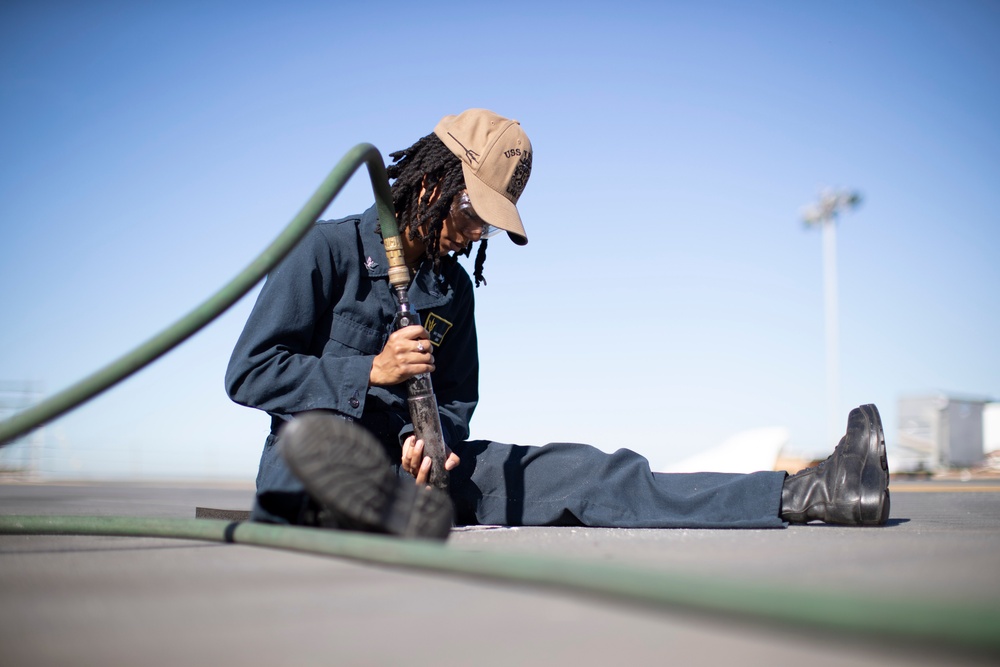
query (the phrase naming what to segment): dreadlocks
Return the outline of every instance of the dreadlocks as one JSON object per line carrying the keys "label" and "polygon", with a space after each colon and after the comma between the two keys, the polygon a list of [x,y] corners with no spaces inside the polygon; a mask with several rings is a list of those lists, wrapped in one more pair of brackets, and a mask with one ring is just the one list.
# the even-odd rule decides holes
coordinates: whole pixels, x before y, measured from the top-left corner
{"label": "dreadlocks", "polygon": [[[394,180],[391,186],[394,207],[396,211],[400,232],[406,234],[410,240],[420,239],[424,245],[427,258],[431,260],[435,271],[440,272],[439,241],[443,222],[449,212],[453,201],[466,186],[460,160],[432,133],[422,138],[409,148],[389,154],[394,163],[387,167],[388,176]],[[483,239],[479,244],[474,271],[475,285],[486,284],[483,274],[483,266],[485,262],[487,241]],[[436,189],[439,194],[432,204],[429,199]],[[461,253],[468,257],[470,251],[470,245]]]}

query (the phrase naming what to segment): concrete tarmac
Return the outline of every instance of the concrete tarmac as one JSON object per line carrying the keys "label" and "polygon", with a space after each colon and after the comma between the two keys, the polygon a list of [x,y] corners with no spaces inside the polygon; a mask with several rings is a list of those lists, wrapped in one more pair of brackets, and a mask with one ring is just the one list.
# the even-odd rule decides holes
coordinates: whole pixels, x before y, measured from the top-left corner
{"label": "concrete tarmac", "polygon": [[[0,535],[0,666],[96,665],[576,665],[626,664],[867,666],[1000,664],[1000,657],[935,644],[850,636],[834,631],[798,629],[741,617],[721,616],[609,599],[574,592],[378,566],[336,558],[242,545],[131,537]],[[892,482],[892,517],[885,528],[845,528],[814,524],[775,530],[650,530],[570,528],[466,528],[453,530],[447,548],[479,552],[542,554],[546,557],[616,564],[757,583],[899,599],[998,605],[1000,592],[1000,481]],[[249,487],[166,484],[7,484],[0,485],[0,514],[131,516],[193,518],[195,506],[248,510],[253,494]]]}

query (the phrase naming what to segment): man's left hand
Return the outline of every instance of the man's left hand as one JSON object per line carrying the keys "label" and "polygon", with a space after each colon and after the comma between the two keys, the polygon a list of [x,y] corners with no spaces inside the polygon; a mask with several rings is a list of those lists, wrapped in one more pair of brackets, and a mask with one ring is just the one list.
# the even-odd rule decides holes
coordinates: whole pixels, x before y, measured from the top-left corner
{"label": "man's left hand", "polygon": [[[418,440],[414,435],[410,435],[403,444],[401,461],[404,470],[414,476],[417,484],[427,484],[433,462],[431,458],[423,455],[424,444],[422,440]],[[446,471],[451,471],[459,464],[460,458],[446,446],[445,450],[446,456],[444,467]]]}

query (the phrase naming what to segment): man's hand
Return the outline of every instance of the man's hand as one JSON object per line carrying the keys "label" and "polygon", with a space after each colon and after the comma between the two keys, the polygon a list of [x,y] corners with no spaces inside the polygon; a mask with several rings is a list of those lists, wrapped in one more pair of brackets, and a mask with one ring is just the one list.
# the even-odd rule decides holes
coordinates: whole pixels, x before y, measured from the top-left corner
{"label": "man's hand", "polygon": [[[405,440],[402,450],[402,466],[404,470],[414,476],[417,484],[427,484],[432,464],[432,459],[423,455],[424,444],[422,440],[418,440],[412,435]],[[460,460],[456,454],[446,447],[446,459],[444,465],[445,471],[451,471],[459,464]]]}
{"label": "man's hand", "polygon": [[435,367],[428,332],[421,325],[410,325],[392,333],[383,349],[374,359],[369,380],[371,386],[386,386],[395,385],[422,373],[434,371]]}

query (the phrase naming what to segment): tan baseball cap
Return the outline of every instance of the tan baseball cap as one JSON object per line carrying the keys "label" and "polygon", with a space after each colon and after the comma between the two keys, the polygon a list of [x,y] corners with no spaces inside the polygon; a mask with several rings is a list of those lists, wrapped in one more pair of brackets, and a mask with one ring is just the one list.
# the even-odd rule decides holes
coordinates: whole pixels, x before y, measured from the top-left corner
{"label": "tan baseball cap", "polygon": [[512,241],[521,246],[528,242],[516,205],[531,174],[532,148],[529,140],[518,121],[507,119],[485,109],[469,109],[458,115],[445,116],[433,131],[449,149],[461,160],[467,190],[474,209],[484,221],[507,232]]}

